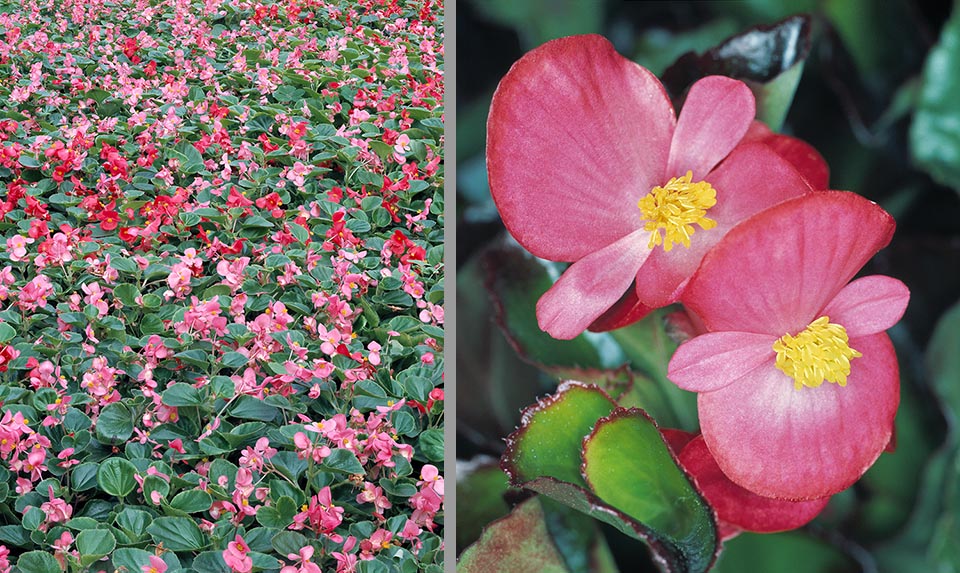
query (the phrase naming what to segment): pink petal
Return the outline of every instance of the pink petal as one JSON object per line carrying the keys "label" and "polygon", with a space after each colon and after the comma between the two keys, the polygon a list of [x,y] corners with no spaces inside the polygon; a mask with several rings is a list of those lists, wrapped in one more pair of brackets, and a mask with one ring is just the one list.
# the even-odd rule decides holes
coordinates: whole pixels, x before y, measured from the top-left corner
{"label": "pink petal", "polygon": [[588,329],[594,332],[602,332],[621,328],[640,320],[650,313],[653,309],[639,302],[635,289],[629,289],[611,308],[605,312],[590,325]]}
{"label": "pink petal", "polygon": [[637,285],[638,298],[645,305],[656,308],[670,304],[680,298],[688,280],[697,269],[706,253],[715,246],[732,227],[749,217],[773,205],[811,191],[807,183],[791,165],[766,146],[758,143],[739,145],[720,166],[705,178],[717,190],[717,204],[707,212],[707,216],[717,221],[717,226],[709,230],[697,229],[691,239],[690,249],[679,245],[668,253],[661,248],[655,249],[638,276]]}
{"label": "pink petal", "polygon": [[744,137],[742,142],[757,142],[768,146],[784,159],[788,161],[804,178],[814,190],[825,190],[829,188],[829,167],[820,153],[812,146],[801,139],[781,134],[773,133],[765,124],[755,120]]}
{"label": "pink petal", "polygon": [[669,362],[667,378],[683,389],[698,392],[708,392],[720,389],[762,367],[773,367],[776,354],[773,350],[773,345],[778,338],[770,335],[728,331],[704,334],[687,341],[680,345]]}
{"label": "pink petal", "polygon": [[167,565],[159,556],[151,555],[149,557],[149,566],[156,569],[157,573],[164,573],[167,569]]}
{"label": "pink petal", "polygon": [[850,346],[863,354],[853,360],[846,387],[824,382],[820,387],[795,389],[793,380],[775,368],[763,369],[715,392],[701,393],[697,398],[703,438],[723,472],[736,484],[764,497],[794,500],[811,500],[835,494],[852,485],[874,462],[889,442],[899,399],[899,373],[895,354],[887,334],[882,333],[850,340]]}
{"label": "pink petal", "polygon": [[678,457],[680,453],[690,441],[697,437],[697,434],[678,429],[662,428],[660,430],[663,440],[670,448],[674,453]]}
{"label": "pink petal", "polygon": [[820,315],[827,304],[870,258],[890,241],[895,225],[893,218],[876,204],[853,193],[832,191],[823,191],[805,195],[776,205],[739,224],[707,255],[683,295],[683,300],[703,321],[708,330],[752,332],[781,335],[799,332]]}
{"label": "pink petal", "polygon": [[845,286],[823,311],[824,315],[830,317],[830,321],[843,326],[851,338],[873,334],[884,331],[898,322],[905,312],[910,296],[909,290],[901,281],[887,276],[875,275],[857,279]]}
{"label": "pink petal", "polygon": [[569,267],[555,284],[537,302],[537,317],[540,328],[557,339],[572,339],[581,333],[595,320],[614,304],[631,285],[639,268],[650,252],[645,238],[649,233],[641,229],[604,248],[581,259]]}
{"label": "pink petal", "polygon": [[798,197],[812,191],[810,186],[790,163],[778,155],[767,146],[755,143],[746,143],[737,147],[723,163],[705,178],[717,191],[717,204],[709,212],[717,221],[724,234],[727,230],[761,211],[781,202]]}
{"label": "pink petal", "polygon": [[682,450],[679,460],[686,472],[692,476],[698,489],[716,513],[719,520],[740,529],[756,532],[774,532],[795,529],[810,521],[820,513],[829,501],[829,497],[814,500],[797,502],[761,497],[733,483],[723,473],[708,449],[702,436],[697,436]]}
{"label": "pink petal", "polygon": [[523,56],[503,79],[494,95],[487,127],[487,166],[491,192],[508,230],[530,253],[553,260],[575,261],[614,242],[639,227],[641,222],[637,201],[656,185],[662,185],[675,121],[672,105],[658,80],[650,72],[619,55],[605,37],[591,35],[562,38],[547,43]]}
{"label": "pink petal", "polygon": [[747,131],[755,115],[755,99],[749,88],[741,81],[721,76],[709,76],[699,80],[690,88],[679,117],[671,146],[667,172],[668,178],[684,175],[688,170],[692,170],[695,181],[701,180],[725,157],[733,150]]}

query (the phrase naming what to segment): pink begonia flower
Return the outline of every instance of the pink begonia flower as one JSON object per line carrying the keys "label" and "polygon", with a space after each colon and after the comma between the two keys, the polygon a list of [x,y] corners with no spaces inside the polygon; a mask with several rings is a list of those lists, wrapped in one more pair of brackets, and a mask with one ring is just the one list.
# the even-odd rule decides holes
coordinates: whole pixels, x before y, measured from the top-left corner
{"label": "pink begonia flower", "polygon": [[40,531],[46,531],[50,525],[58,523],[64,523],[70,520],[73,512],[72,506],[61,499],[55,497],[53,487],[49,485],[48,489],[49,501],[41,504],[40,509],[44,512],[45,516],[44,522],[40,526]]}
{"label": "pink begonia flower", "polygon": [[[754,120],[741,141],[741,145],[750,142],[763,144],[789,163],[800,174],[813,190],[827,190],[829,182],[829,166],[817,150],[802,140],[790,136],[772,132],[764,123]],[[626,326],[645,316],[651,309],[639,302],[635,288],[630,290],[612,307],[589,326],[590,331],[606,331]]]}
{"label": "pink begonia flower", "polygon": [[155,555],[149,555],[149,564],[141,567],[143,573],[165,573],[167,569],[166,563],[159,557]]}
{"label": "pink begonia flower", "polygon": [[320,566],[310,561],[315,551],[312,546],[305,546],[299,550],[298,554],[287,554],[288,559],[300,562],[300,566],[286,566],[281,569],[279,573],[322,573]]}
{"label": "pink begonia flower", "polygon": [[900,320],[910,295],[901,281],[883,276],[868,276],[849,282],[863,265],[892,239],[894,220],[876,204],[849,192],[822,191],[782,203],[740,224],[706,257],[687,288],[682,301],[699,318],[706,332],[681,344],[670,362],[667,376],[683,389],[699,392],[698,407],[703,439],[724,473],[736,484],[763,497],[797,500],[814,499],[832,495],[850,486],[871,466],[890,441],[899,398],[898,364],[886,330]]}
{"label": "pink begonia flower", "polygon": [[830,497],[805,501],[787,501],[759,496],[731,482],[722,472],[708,449],[701,435],[688,440],[685,446],[679,448],[670,442],[682,467],[692,478],[697,488],[717,515],[719,535],[725,540],[734,537],[742,531],[769,533],[794,529],[803,526],[819,514],[826,507]]}
{"label": "pink begonia flower", "polygon": [[26,258],[27,254],[26,246],[34,242],[34,239],[29,237],[24,237],[20,235],[15,235],[6,241],[7,250],[9,251],[11,260],[17,262]]}
{"label": "pink begonia flower", "polygon": [[253,567],[252,558],[248,555],[250,548],[239,534],[237,534],[234,541],[228,542],[228,548],[222,552],[222,556],[226,565],[230,568],[233,573],[250,573]]}
{"label": "pink begonia flower", "polygon": [[[643,316],[651,309],[675,302],[706,252],[735,224],[766,207],[812,190],[790,163],[762,142],[738,145],[754,119],[755,100],[747,85],[719,75],[702,78],[691,87],[678,120],[663,86],[649,71],[619,55],[606,39],[592,35],[556,39],[524,55],[503,79],[494,95],[488,120],[487,165],[491,192],[507,230],[530,252],[545,259],[574,263],[536,305],[539,326],[556,338],[571,339],[602,317],[606,327],[622,326]],[[625,307],[617,304],[635,282],[636,300]],[[603,315],[616,304],[615,319]]]}

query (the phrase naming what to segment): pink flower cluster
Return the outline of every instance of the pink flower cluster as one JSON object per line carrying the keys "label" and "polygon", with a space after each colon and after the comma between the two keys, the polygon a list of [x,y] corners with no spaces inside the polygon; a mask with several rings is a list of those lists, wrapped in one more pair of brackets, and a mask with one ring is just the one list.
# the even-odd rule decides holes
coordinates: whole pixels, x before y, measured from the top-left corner
{"label": "pink flower cluster", "polygon": [[411,505],[416,508],[410,520],[417,525],[421,525],[432,531],[434,526],[433,518],[442,508],[444,496],[444,480],[435,466],[426,463],[421,470],[421,480],[416,483],[420,489],[410,500]]}
{"label": "pink flower cluster", "polygon": [[[384,412],[370,412],[366,417],[354,408],[349,419],[344,414],[338,414],[317,424],[308,425],[304,428],[310,432],[319,433],[332,447],[345,449],[356,455],[363,465],[373,464],[371,477],[376,477],[381,468],[391,468],[396,465],[392,459],[394,455],[399,455],[408,460],[412,460],[413,450],[411,446],[399,442],[396,434]],[[295,442],[302,457],[311,457],[318,461],[330,454],[330,448],[325,445],[314,445],[305,434],[298,433]]]}
{"label": "pink flower cluster", "polygon": [[518,61],[497,88],[489,115],[487,158],[491,191],[507,229],[531,253],[551,260],[572,263],[536,306],[540,327],[557,338],[571,339],[587,329],[604,330],[626,326],[655,309],[680,301],[684,306],[688,337],[670,361],[668,377],[683,389],[697,392],[701,437],[675,442],[674,449],[730,531],[770,531],[797,527],[817,515],[830,496],[852,485],[871,466],[891,440],[899,396],[898,363],[886,331],[904,312],[910,295],[901,281],[878,275],[851,280],[893,236],[894,220],[877,205],[852,193],[827,190],[828,168],[818,153],[803,141],[773,134],[755,120],[755,97],[743,82],[720,76],[704,77],[689,88],[679,117],[660,83],[650,72],[617,54],[610,43],[598,36],[576,36],[548,42]]}
{"label": "pink flower cluster", "polygon": [[29,421],[19,412],[12,412],[7,410],[0,421],[0,458],[6,462],[11,470],[25,477],[17,477],[17,493],[26,493],[32,489],[32,484],[40,480],[46,468],[45,464],[51,444],[49,439],[33,430],[28,425]]}

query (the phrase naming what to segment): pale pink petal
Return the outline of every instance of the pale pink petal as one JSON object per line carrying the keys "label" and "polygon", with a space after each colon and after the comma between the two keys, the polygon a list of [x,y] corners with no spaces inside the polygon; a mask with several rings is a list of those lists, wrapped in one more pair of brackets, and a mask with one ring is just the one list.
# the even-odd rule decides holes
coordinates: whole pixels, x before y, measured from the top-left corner
{"label": "pale pink petal", "polygon": [[487,128],[487,169],[492,196],[508,230],[531,253],[551,260],[574,261],[623,237],[642,225],[637,201],[656,185],[662,185],[676,116],[660,82],[649,72],[618,54],[608,40],[597,35],[565,37],[546,43],[520,59],[501,82],[493,98]]}
{"label": "pale pink petal", "polygon": [[699,80],[690,88],[679,117],[671,146],[667,172],[668,178],[681,176],[691,169],[695,181],[701,180],[725,157],[731,152],[748,130],[755,115],[755,99],[749,88],[741,81],[722,76],[709,76]]}
{"label": "pale pink petal", "polygon": [[850,346],[863,354],[852,361],[850,374],[845,387],[827,382],[816,388],[795,389],[793,379],[775,368],[763,369],[719,390],[698,394],[698,407],[702,432],[707,445],[722,470],[734,483],[764,497],[794,500],[811,500],[835,494],[852,485],[874,462],[890,441],[899,398],[899,373],[895,354],[887,334],[882,333],[850,340]]}
{"label": "pale pink petal", "polygon": [[669,362],[667,378],[683,389],[698,392],[708,392],[720,389],[760,368],[773,366],[776,354],[772,348],[777,338],[770,335],[728,331],[703,334],[687,341],[680,345]]}
{"label": "pale pink petal", "polygon": [[742,529],[755,532],[776,532],[798,528],[810,521],[822,511],[829,501],[829,497],[814,500],[798,502],[768,498],[756,495],[730,481],[723,473],[708,449],[702,436],[698,436],[686,445],[679,456],[679,460],[685,471],[692,476],[698,489],[716,513],[719,520],[733,526],[729,529]]}
{"label": "pale pink petal", "polygon": [[540,328],[557,339],[571,339],[583,332],[588,326],[616,302],[631,285],[639,268],[650,252],[645,237],[647,232],[639,230],[606,247],[576,262],[567,269],[554,286],[541,297],[537,304],[537,317]]}
{"label": "pale pink petal", "polygon": [[823,311],[823,315],[828,316],[831,322],[842,325],[850,338],[873,334],[884,331],[898,322],[905,312],[910,296],[909,290],[901,281],[887,276],[873,275],[854,280],[842,289]]}
{"label": "pale pink petal", "polygon": [[717,204],[707,212],[707,216],[718,223],[714,229],[703,230],[695,226],[690,247],[676,246],[668,253],[661,248],[655,249],[639,274],[637,282],[637,297],[643,304],[655,308],[671,304],[677,300],[706,253],[717,244],[730,229],[745,219],[773,205],[811,191],[810,187],[792,166],[765,145],[754,143],[739,145],[720,166],[706,177],[717,192]]}
{"label": "pale pink petal", "polygon": [[781,335],[801,331],[822,313],[823,309],[868,260],[891,240],[895,225],[892,217],[876,204],[853,193],[832,191],[805,194],[772,207],[739,224],[707,255],[683,294],[682,300],[700,317],[709,331],[731,330]]}

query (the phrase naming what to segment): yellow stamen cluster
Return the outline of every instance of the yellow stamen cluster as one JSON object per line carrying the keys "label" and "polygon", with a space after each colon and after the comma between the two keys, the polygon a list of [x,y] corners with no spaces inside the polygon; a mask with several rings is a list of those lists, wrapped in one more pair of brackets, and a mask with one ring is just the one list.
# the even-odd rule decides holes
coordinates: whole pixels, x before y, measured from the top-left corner
{"label": "yellow stamen cluster", "polygon": [[699,225],[702,229],[707,230],[716,227],[716,221],[705,217],[707,211],[716,204],[716,191],[707,181],[692,182],[692,171],[688,171],[684,176],[673,178],[663,187],[657,186],[638,202],[645,224],[644,229],[651,232],[649,248],[662,244],[665,251],[670,252],[675,242],[690,248],[690,238],[695,231],[693,224]]}
{"label": "yellow stamen cluster", "polygon": [[825,381],[845,386],[851,367],[850,360],[863,355],[849,346],[847,333],[844,327],[838,324],[830,324],[828,316],[823,316],[812,322],[806,329],[795,336],[785,334],[773,344],[773,350],[777,353],[775,365],[780,370],[794,379],[796,390],[806,386],[812,388],[818,387]]}

